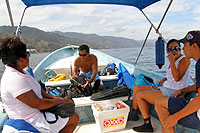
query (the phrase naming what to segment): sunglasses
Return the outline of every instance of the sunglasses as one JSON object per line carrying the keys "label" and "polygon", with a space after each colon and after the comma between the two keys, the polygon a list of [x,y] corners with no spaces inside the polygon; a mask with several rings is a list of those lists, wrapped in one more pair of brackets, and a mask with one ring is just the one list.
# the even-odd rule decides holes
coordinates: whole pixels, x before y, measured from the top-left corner
{"label": "sunglasses", "polygon": [[88,54],[79,54],[79,56],[83,56],[83,57],[87,55]]}
{"label": "sunglasses", "polygon": [[25,52],[25,55],[29,57],[30,57],[30,52],[26,51],[28,52]]}
{"label": "sunglasses", "polygon": [[176,51],[180,51],[182,49],[178,46],[174,47],[168,47],[167,51],[169,52],[175,50]]}
{"label": "sunglasses", "polygon": [[26,51],[28,52],[26,52],[22,55],[19,57],[26,58],[27,56],[30,57],[30,52]]}

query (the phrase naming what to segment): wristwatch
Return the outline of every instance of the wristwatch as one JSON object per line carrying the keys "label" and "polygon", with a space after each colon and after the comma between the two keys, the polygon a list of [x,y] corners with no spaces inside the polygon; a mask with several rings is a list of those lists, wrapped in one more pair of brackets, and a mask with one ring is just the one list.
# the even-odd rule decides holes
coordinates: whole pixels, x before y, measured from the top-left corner
{"label": "wristwatch", "polygon": [[92,83],[94,79],[90,79],[91,81]]}

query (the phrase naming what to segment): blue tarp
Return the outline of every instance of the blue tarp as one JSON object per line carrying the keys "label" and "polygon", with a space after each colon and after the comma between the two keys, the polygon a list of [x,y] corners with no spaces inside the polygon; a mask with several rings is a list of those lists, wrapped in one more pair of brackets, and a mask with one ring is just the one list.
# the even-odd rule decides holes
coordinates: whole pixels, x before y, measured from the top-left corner
{"label": "blue tarp", "polygon": [[161,1],[159,0],[22,0],[24,4],[28,7],[33,6],[47,5],[54,4],[108,4],[123,5],[132,6],[136,7],[141,10],[150,5],[156,2]]}
{"label": "blue tarp", "polygon": [[124,67],[120,62],[118,69],[118,71],[117,76],[119,80],[117,84],[118,86],[122,84],[126,85],[127,87],[131,89],[135,78],[134,75],[130,75],[130,74],[126,68],[125,69],[125,65]]}

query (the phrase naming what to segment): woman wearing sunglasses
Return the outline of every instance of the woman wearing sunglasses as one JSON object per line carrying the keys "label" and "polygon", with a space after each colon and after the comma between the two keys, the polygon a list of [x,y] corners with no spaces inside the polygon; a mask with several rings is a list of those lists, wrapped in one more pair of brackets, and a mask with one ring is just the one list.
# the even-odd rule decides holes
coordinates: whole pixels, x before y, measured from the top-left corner
{"label": "woman wearing sunglasses", "polygon": [[151,124],[148,106],[148,104],[146,103],[155,104],[155,98],[159,97],[160,96],[173,96],[173,93],[179,90],[188,86],[188,84],[190,77],[190,60],[181,54],[181,50],[180,43],[175,39],[170,39],[167,44],[168,62],[169,63],[168,67],[166,71],[166,78],[164,78],[158,82],[158,88],[154,87],[156,88],[151,89],[151,86],[138,86],[134,87],[133,92],[133,108],[130,113],[129,115],[129,119],[131,120],[135,120],[135,121],[139,119],[137,113],[138,107],[144,119],[144,124],[140,126],[136,127],[133,127],[133,130],[139,132],[153,132],[153,128]]}
{"label": "woman wearing sunglasses", "polygon": [[[66,118],[62,118],[58,116],[58,121],[50,125],[46,120],[53,121],[56,119],[54,114],[48,113],[47,112],[45,120],[44,116],[39,110],[50,108],[59,104],[66,103],[73,103],[73,101],[69,99],[63,98],[57,98],[46,93],[41,91],[41,87],[39,83],[31,76],[26,71],[22,70],[28,66],[29,66],[29,59],[30,53],[26,51],[26,45],[22,42],[21,42],[19,38],[15,37],[11,38],[0,39],[0,58],[5,66],[5,70],[2,77],[1,82],[1,96],[3,103],[4,107],[9,118],[9,122],[13,121],[12,122],[17,124],[15,120],[23,120],[30,124],[34,127],[34,131],[26,128],[26,126],[23,128],[33,132],[63,132],[73,132],[78,124],[79,122],[79,116],[75,113],[71,116]],[[6,128],[8,125],[4,125],[3,132],[17,132],[16,130],[12,131],[8,130],[17,127],[11,124],[12,128]]]}

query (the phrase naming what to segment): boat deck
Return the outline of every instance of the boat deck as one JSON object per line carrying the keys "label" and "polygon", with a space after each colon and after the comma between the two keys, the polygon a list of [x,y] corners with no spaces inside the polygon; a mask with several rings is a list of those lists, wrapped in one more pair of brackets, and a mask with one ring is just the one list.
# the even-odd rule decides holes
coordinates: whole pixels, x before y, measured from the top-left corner
{"label": "boat deck", "polygon": [[[84,124],[79,124],[74,132],[75,133],[100,133],[100,132],[96,127],[96,123],[94,122],[90,123]],[[138,126],[143,124],[144,122],[142,117],[140,113],[139,117],[141,118],[137,121],[128,121],[127,124],[126,128],[121,130],[109,132],[112,133],[135,133],[133,132],[137,133],[136,132],[132,130],[133,126]],[[161,122],[156,119],[152,117],[151,118],[152,125],[154,128],[154,133],[161,133],[162,131],[162,127],[160,123]]]}

